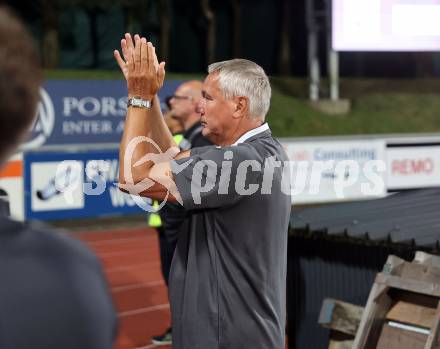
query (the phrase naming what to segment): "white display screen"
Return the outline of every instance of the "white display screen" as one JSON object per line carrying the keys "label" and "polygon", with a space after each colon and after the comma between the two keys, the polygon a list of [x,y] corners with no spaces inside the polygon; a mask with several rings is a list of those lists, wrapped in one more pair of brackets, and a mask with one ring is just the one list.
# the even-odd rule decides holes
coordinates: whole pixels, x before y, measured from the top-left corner
{"label": "white display screen", "polygon": [[332,24],[333,28],[332,37],[333,49],[337,51],[440,51],[440,0],[332,0]]}

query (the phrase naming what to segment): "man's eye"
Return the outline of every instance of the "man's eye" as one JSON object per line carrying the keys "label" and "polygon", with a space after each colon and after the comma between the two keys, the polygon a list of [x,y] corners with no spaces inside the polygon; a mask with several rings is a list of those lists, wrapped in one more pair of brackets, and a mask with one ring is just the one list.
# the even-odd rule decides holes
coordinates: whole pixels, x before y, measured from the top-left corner
{"label": "man's eye", "polygon": [[206,92],[202,92],[202,98],[206,100],[212,100],[212,97],[207,94]]}

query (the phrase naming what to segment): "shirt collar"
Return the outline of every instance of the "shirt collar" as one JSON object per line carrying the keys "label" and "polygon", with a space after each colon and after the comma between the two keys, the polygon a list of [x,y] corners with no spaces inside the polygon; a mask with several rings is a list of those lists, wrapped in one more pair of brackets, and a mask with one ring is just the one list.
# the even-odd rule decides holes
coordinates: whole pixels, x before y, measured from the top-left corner
{"label": "shirt collar", "polygon": [[249,131],[244,134],[233,144],[234,146],[244,142],[248,139],[265,131],[269,130],[269,126],[267,123],[263,123],[262,125]]}

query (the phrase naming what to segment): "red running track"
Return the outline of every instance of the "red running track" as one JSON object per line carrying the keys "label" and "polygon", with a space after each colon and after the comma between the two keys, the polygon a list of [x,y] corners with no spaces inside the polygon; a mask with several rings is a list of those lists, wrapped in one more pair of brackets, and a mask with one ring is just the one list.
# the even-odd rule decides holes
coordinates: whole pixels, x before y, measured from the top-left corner
{"label": "red running track", "polygon": [[[157,236],[155,230],[148,228],[116,230],[108,232],[98,232],[76,233],[74,234],[88,244],[100,258],[104,268],[119,317],[119,333],[115,347],[116,349],[155,348],[151,343],[151,337],[162,333],[169,326],[170,318],[169,306],[166,287],[161,274],[159,253]],[[160,348],[169,349],[168,345]]]}
{"label": "red running track", "polygon": [[[119,334],[116,342],[115,349],[148,349],[156,347],[151,342],[151,337],[162,333],[170,325],[170,313],[166,287],[161,274],[158,240],[156,230],[149,228],[131,228],[108,231],[77,233],[73,234],[83,241],[95,252],[102,262],[111,290],[112,295],[118,312],[119,322]],[[162,346],[159,348],[170,349],[170,346]]]}

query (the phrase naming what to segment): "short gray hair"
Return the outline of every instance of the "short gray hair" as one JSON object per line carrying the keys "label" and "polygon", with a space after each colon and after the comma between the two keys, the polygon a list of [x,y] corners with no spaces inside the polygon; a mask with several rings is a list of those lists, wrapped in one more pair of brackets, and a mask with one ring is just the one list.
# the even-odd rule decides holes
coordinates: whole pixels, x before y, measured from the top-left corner
{"label": "short gray hair", "polygon": [[208,66],[208,74],[218,72],[219,76],[219,85],[224,94],[225,98],[230,99],[237,96],[243,96],[249,98],[249,114],[252,119],[262,118],[263,122],[270,106],[271,90],[269,80],[263,69],[258,65],[251,61],[243,59],[234,59],[215,63]]}

